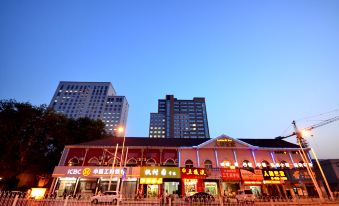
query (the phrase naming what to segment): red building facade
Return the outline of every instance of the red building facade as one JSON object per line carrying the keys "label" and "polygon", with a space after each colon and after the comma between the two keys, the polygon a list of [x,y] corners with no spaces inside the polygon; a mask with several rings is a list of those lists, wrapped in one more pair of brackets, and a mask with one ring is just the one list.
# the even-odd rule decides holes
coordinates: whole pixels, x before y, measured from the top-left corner
{"label": "red building facade", "polygon": [[314,195],[314,188],[305,168],[306,164],[301,156],[297,145],[282,140],[270,139],[236,139],[223,135],[213,139],[158,139],[125,137],[124,153],[122,153],[123,138],[112,138],[83,143],[84,144],[66,146],[59,163],[53,173],[54,180],[50,191],[58,195],[69,194],[93,195],[99,191],[114,190],[122,191],[123,195],[131,197],[139,193],[148,198],[156,198],[165,193],[187,196],[199,192],[207,192],[213,195],[234,195],[238,189],[251,189],[256,196],[266,195],[283,196],[306,195]]}

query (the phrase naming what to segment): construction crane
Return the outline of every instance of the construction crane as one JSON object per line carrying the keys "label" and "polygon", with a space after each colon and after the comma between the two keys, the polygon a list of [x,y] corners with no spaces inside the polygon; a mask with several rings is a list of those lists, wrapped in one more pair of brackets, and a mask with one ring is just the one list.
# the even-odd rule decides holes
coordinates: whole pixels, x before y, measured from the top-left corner
{"label": "construction crane", "polygon": [[303,147],[307,147],[308,145],[306,141],[302,138],[301,131],[310,131],[314,129],[328,124],[336,121],[339,120],[339,116],[337,116],[323,121],[317,124],[315,124],[309,127],[305,128],[300,131],[297,129],[295,121],[292,122],[293,125],[296,131],[291,134],[286,136],[279,136],[274,139],[279,139],[281,140],[289,137],[294,136],[296,135],[299,141],[300,140],[302,143]]}
{"label": "construction crane", "polygon": [[[314,185],[315,186],[319,196],[321,200],[323,200],[323,196],[318,184],[315,178],[316,177],[312,175],[311,169],[309,166],[308,161],[309,161],[304,150],[304,148],[308,148],[308,144],[306,140],[303,137],[302,131],[307,131],[312,131],[311,130],[328,124],[336,121],[339,120],[339,116],[335,116],[335,117],[325,120],[319,123],[303,129],[301,130],[298,129],[295,121],[292,122],[295,132],[289,135],[285,136],[279,136],[275,138],[281,140],[292,136],[296,136],[299,145],[301,150],[300,149],[300,154],[303,159],[303,161],[306,161],[306,167]],[[330,195],[331,199],[334,200],[334,197],[330,187],[321,166],[315,153],[311,147],[310,151],[311,150],[315,158],[320,171]]]}

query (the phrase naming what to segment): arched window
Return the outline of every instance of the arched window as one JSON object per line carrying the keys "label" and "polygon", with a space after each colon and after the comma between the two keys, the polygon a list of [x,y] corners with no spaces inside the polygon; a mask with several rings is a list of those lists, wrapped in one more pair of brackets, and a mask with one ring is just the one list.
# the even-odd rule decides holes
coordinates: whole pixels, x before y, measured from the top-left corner
{"label": "arched window", "polygon": [[[112,166],[114,161],[114,158],[110,158],[107,163],[109,165],[107,166]],[[115,161],[115,165],[113,166],[119,166],[120,164],[120,159],[116,158]]]}
{"label": "arched window", "polygon": [[68,162],[68,166],[78,166],[79,164],[79,159],[76,157],[71,158]]}
{"label": "arched window", "polygon": [[150,160],[149,158],[146,162],[146,166],[156,166],[156,162],[152,157]]}
{"label": "arched window", "polygon": [[212,161],[210,160],[205,160],[204,163],[204,167],[207,169],[212,169]]}
{"label": "arched window", "polygon": [[269,161],[263,160],[261,164],[263,168],[270,168],[270,164],[267,162]]}
{"label": "arched window", "polygon": [[174,160],[172,159],[167,159],[164,164],[166,166],[176,166],[176,164]]}
{"label": "arched window", "polygon": [[126,164],[126,166],[133,167],[137,166],[137,160],[133,158],[132,158],[128,160]]}
{"label": "arched window", "polygon": [[88,162],[88,165],[91,166],[99,166],[100,164],[99,160],[95,157],[91,158]]}
{"label": "arched window", "polygon": [[242,164],[242,166],[245,168],[254,166],[252,164],[252,163],[247,160],[244,160]]}
{"label": "arched window", "polygon": [[193,168],[193,161],[189,159],[185,161],[185,167],[188,168]]}

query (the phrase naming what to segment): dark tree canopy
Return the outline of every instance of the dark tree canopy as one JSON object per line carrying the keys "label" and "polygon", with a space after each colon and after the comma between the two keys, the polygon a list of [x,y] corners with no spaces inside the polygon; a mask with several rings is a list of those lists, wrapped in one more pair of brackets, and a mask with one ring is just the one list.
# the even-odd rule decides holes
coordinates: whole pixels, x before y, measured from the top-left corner
{"label": "dark tree canopy", "polygon": [[56,113],[45,105],[37,106],[33,106],[29,103],[20,103],[13,100],[0,100],[0,177],[2,177],[4,182],[11,180],[17,176],[23,173],[38,175],[51,174],[54,168],[57,164],[65,145],[74,144],[106,137],[104,129],[104,123],[99,120],[92,120],[88,118],[69,119],[62,115]]}

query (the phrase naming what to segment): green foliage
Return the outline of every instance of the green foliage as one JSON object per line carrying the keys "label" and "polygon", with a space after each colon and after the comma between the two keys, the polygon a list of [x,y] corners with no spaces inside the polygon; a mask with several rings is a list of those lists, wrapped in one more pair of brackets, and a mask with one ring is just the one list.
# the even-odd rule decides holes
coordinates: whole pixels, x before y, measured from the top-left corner
{"label": "green foliage", "polygon": [[51,174],[55,166],[57,165],[65,145],[75,144],[105,137],[104,125],[102,121],[98,120],[92,120],[88,118],[69,119],[62,115],[58,114],[46,107],[46,105],[37,106],[33,106],[29,103],[20,103],[13,100],[0,100],[0,175],[4,180],[12,178],[24,172],[37,175],[46,174]]}

